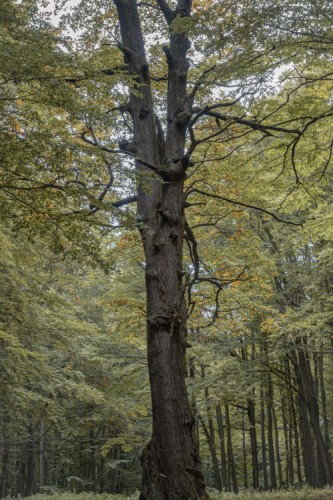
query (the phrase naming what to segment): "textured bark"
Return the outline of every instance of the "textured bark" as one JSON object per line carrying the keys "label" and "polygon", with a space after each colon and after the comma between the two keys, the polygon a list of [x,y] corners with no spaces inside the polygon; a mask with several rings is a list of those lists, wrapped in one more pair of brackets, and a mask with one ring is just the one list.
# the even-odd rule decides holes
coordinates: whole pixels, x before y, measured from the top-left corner
{"label": "textured bark", "polygon": [[39,489],[40,489],[45,486],[46,482],[45,473],[45,422],[43,418],[41,419],[40,428],[39,453]]}
{"label": "textured bark", "polygon": [[302,378],[300,369],[298,365],[297,355],[294,351],[293,358],[297,380],[298,390],[299,388],[298,402],[299,424],[301,445],[305,479],[311,486],[316,486],[316,472],[317,468],[315,458],[315,450],[306,403],[303,393]]}
{"label": "textured bark", "polygon": [[262,464],[264,483],[264,490],[268,490],[269,486],[268,479],[267,462],[266,439],[266,423],[265,414],[264,393],[264,389],[263,384],[261,384],[260,393],[260,412],[261,434],[262,456]]}
{"label": "textured bark", "polygon": [[304,350],[300,349],[298,351],[298,361],[297,370],[303,396],[306,402],[309,418],[314,438],[316,444],[318,464],[317,465],[318,478],[315,479],[315,486],[323,486],[326,484],[332,484],[333,480],[333,469],[331,459],[321,431],[320,424],[319,407],[316,395],[315,386],[309,361],[306,356]]}
{"label": "textured bark", "polygon": [[225,434],[222,415],[221,404],[219,403],[216,407],[216,414],[220,444],[221,466],[221,477],[222,485],[228,492],[229,488],[227,470],[227,461],[225,443]]}
{"label": "textured bark", "polygon": [[276,490],[277,486],[275,466],[275,452],[274,448],[273,427],[273,387],[270,372],[267,375],[267,433],[268,453],[269,459],[270,481],[270,489]]}
{"label": "textured bark", "polygon": [[31,423],[28,428],[28,436],[29,436],[27,444],[27,472],[26,477],[25,496],[29,497],[32,495],[34,487],[34,472],[35,464],[34,460],[33,439],[33,431]]}
{"label": "textured bark", "polygon": [[297,479],[299,484],[302,484],[303,479],[302,475],[301,462],[301,458],[299,428],[299,424],[296,413],[296,404],[292,387],[291,373],[289,359],[286,362],[286,371],[288,375],[289,384],[288,386],[289,390],[290,414],[290,418],[291,422],[289,428],[290,445],[291,463],[291,483],[293,484],[294,480],[293,471],[294,471],[293,464],[293,436],[294,438],[294,445],[295,451],[296,465]]}
{"label": "textured bark", "polygon": [[2,463],[0,481],[0,498],[6,498],[7,494],[7,486],[9,470],[9,448],[10,444],[9,441],[9,437],[7,433],[6,425],[9,419],[3,417],[2,424],[3,431],[2,434],[1,446],[2,452],[1,461]]}
{"label": "textured bark", "polygon": [[[325,445],[331,458],[331,454],[330,450],[331,446],[329,432],[329,422],[327,408],[327,401],[325,385],[324,376],[324,357],[321,352],[318,357],[319,380],[320,386],[321,406],[322,410],[323,426],[323,430]],[[323,350],[323,345],[322,348]]]}
{"label": "textured bark", "polygon": [[282,465],[281,460],[280,452],[279,431],[276,413],[276,412],[274,405],[272,409],[273,415],[274,436],[275,444],[276,462],[277,466],[278,476],[278,486],[281,487],[283,483]]}
{"label": "textured bark", "polygon": [[247,462],[246,444],[246,440],[245,421],[244,416],[243,414],[242,429],[242,438],[243,458],[243,468],[244,486],[246,490],[248,487],[248,481]]}
{"label": "textured bark", "polygon": [[[212,463],[213,468],[214,488],[221,492],[222,486],[221,479],[217,456],[216,448],[215,435],[215,431],[213,423],[213,418],[211,405],[209,397],[209,390],[206,386],[204,390],[205,395],[207,415],[208,427],[207,427],[203,418],[200,418],[207,441],[211,455]],[[201,365],[201,374],[202,378],[205,378],[205,369],[204,365]]]}
{"label": "textured bark", "polygon": [[288,427],[286,408],[288,409],[289,401],[284,395],[282,386],[280,386],[281,402],[281,408],[283,428],[284,441],[285,453],[286,458],[285,461],[285,477],[284,486],[289,487],[290,484],[293,484],[293,478],[294,474],[293,472],[292,449],[291,451],[292,445],[289,440],[291,436],[292,440],[292,434],[290,434],[290,422]]}
{"label": "textured bark", "polygon": [[231,426],[229,408],[229,404],[226,402],[224,406],[227,436],[227,445],[228,467],[228,475],[229,477],[228,482],[232,485],[232,489],[234,493],[238,493],[238,485],[236,469],[235,461],[234,456],[232,439],[231,430]]}
{"label": "textured bark", "polygon": [[252,485],[255,490],[259,488],[259,477],[258,454],[258,449],[257,438],[256,425],[255,402],[254,400],[255,394],[253,394],[253,398],[247,400],[247,410],[250,427],[249,429],[251,446],[252,468]]}
{"label": "textured bark", "polygon": [[[182,261],[184,226],[184,212],[183,185],[188,161],[184,154],[184,148],[188,116],[188,101],[186,95],[186,82],[188,67],[186,53],[190,45],[185,32],[170,31],[170,44],[165,49],[168,65],[167,127],[165,140],[158,134],[150,85],[149,69],[145,56],[144,44],[136,0],[114,0],[118,12],[122,41],[121,49],[129,72],[136,81],[136,90],[130,94],[130,111],[133,123],[134,147],[136,158],[138,200],[137,205],[139,225],[146,259],[147,331],[147,348],[153,419],[153,432],[151,441],[142,454],[143,476],[140,499],[194,499],[207,497],[194,434],[194,420],[185,388],[186,312],[183,281]],[[191,0],[178,0],[176,10],[172,10],[161,0],[158,3],[169,24],[176,16],[190,16]]]}

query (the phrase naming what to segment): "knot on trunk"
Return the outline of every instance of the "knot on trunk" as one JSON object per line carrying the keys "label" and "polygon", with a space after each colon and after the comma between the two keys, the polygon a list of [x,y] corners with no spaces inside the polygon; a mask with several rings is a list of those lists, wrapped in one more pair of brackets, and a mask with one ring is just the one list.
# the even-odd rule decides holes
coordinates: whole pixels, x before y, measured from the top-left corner
{"label": "knot on trunk", "polygon": [[183,164],[183,158],[175,158],[173,161],[165,165],[162,165],[159,171],[159,173],[165,182],[178,182],[182,180],[185,176],[185,170]]}
{"label": "knot on trunk", "polygon": [[189,122],[191,118],[192,114],[190,110],[186,109],[181,109],[176,115],[176,122],[177,126],[182,127],[186,126]]}
{"label": "knot on trunk", "polygon": [[141,119],[145,119],[150,113],[149,107],[145,106],[142,106],[140,110],[139,117]]}
{"label": "knot on trunk", "polygon": [[122,151],[127,151],[134,154],[137,152],[137,148],[135,146],[133,142],[126,139],[121,139],[118,144],[119,149]]}
{"label": "knot on trunk", "polygon": [[180,221],[181,217],[178,211],[169,209],[159,209],[158,211],[164,220],[166,222],[171,225],[178,225]]}

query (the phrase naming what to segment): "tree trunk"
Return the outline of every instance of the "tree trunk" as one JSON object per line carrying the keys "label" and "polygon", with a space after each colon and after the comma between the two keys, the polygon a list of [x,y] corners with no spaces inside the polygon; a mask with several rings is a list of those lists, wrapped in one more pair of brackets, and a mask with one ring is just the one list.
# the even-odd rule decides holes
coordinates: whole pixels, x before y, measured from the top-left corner
{"label": "tree trunk", "polygon": [[25,496],[29,497],[32,495],[34,487],[34,472],[35,464],[34,460],[33,437],[33,433],[32,424],[29,424],[28,431],[27,454],[27,470],[26,479]]}
{"label": "tree trunk", "polygon": [[312,486],[316,487],[316,463],[314,459],[315,453],[314,445],[307,408],[307,404],[304,397],[303,388],[302,373],[298,364],[297,353],[293,352],[293,360],[297,379],[297,383],[299,391],[298,399],[299,411],[299,419],[300,437],[302,448],[302,454],[305,478],[307,482]]}
{"label": "tree trunk", "polygon": [[276,459],[278,474],[278,483],[279,487],[281,487],[283,483],[283,478],[280,451],[279,432],[277,419],[275,407],[274,406],[272,407],[273,417],[274,432],[275,446]]}
{"label": "tree trunk", "polygon": [[[153,423],[152,439],[142,454],[143,475],[140,499],[173,500],[206,498],[205,486],[200,464],[194,432],[194,420],[188,400],[185,384],[186,312],[183,281],[182,260],[184,228],[184,209],[183,186],[188,159],[184,154],[185,139],[188,120],[188,100],[186,94],[188,63],[186,55],[190,45],[185,31],[170,30],[170,44],[165,49],[168,66],[167,126],[165,141],[154,112],[150,83],[149,70],[145,55],[144,44],[136,0],[114,0],[118,13],[122,40],[121,49],[129,72],[136,81],[135,91],[130,94],[130,112],[132,118],[137,177],[137,199],[138,222],[144,249],[146,262],[145,274],[147,305],[147,340],[148,364],[152,403]],[[178,0],[174,12],[164,1],[160,0],[158,4],[169,25],[175,17],[190,17],[191,0]]]}
{"label": "tree trunk", "polygon": [[39,490],[43,491],[42,490],[46,483],[45,476],[45,423],[44,418],[42,415],[40,426],[40,430],[39,451]]}
{"label": "tree trunk", "polygon": [[286,456],[285,463],[285,480],[284,485],[288,488],[290,484],[293,484],[293,472],[292,449],[292,443],[290,443],[290,438],[292,438],[292,434],[290,434],[290,430],[291,426],[290,421],[290,412],[288,413],[289,419],[289,423],[287,420],[287,416],[286,409],[290,404],[289,398],[285,397],[282,384],[280,386],[281,409],[283,428],[284,439],[285,455]]}
{"label": "tree trunk", "polygon": [[2,451],[1,461],[2,463],[0,481],[0,499],[6,498],[7,494],[7,487],[9,471],[9,437],[7,434],[7,424],[9,421],[9,419],[4,417],[2,420],[2,427],[3,425],[2,434],[2,441],[1,445]]}
{"label": "tree trunk", "polygon": [[[214,479],[213,483],[216,490],[221,491],[222,487],[220,473],[217,456],[216,448],[215,435],[215,431],[213,423],[213,416],[212,412],[211,403],[209,399],[209,390],[206,386],[204,390],[205,395],[206,405],[208,424],[208,429],[205,423],[203,418],[200,418],[209,447],[211,455],[213,470],[213,475]],[[202,378],[205,378],[205,369],[204,365],[201,365],[201,374]]]}
{"label": "tree trunk", "polygon": [[301,460],[300,441],[299,430],[299,422],[297,418],[296,411],[296,404],[293,392],[292,386],[292,382],[290,366],[289,360],[287,358],[286,363],[286,371],[288,375],[289,385],[289,406],[290,410],[289,437],[290,448],[291,462],[291,469],[292,474],[290,475],[291,481],[292,485],[294,481],[293,450],[293,434],[294,436],[296,465],[298,483],[302,484],[303,477],[302,479]]}
{"label": "tree trunk", "polygon": [[219,437],[220,443],[221,465],[221,475],[222,485],[228,492],[229,488],[227,470],[227,463],[225,443],[225,435],[222,415],[221,404],[219,403],[216,407],[216,413],[218,428]]}
{"label": "tree trunk", "polygon": [[228,464],[228,468],[229,484],[232,484],[232,489],[234,493],[238,493],[238,485],[236,469],[233,448],[231,430],[231,424],[230,419],[229,406],[227,401],[224,406],[225,411],[225,415],[227,435],[227,446]]}
{"label": "tree trunk", "polygon": [[212,462],[213,474],[213,485],[215,489],[221,491],[221,481],[220,474],[217,457],[216,451],[215,440],[215,433],[211,434],[211,424],[209,421],[209,429],[207,426],[203,417],[199,414],[199,421],[200,421],[210,450]]}
{"label": "tree trunk", "polygon": [[304,350],[299,349],[298,354],[298,372],[302,387],[302,393],[305,399],[309,415],[309,417],[315,440],[317,451],[318,463],[317,472],[318,470],[320,480],[316,486],[323,486],[326,484],[332,484],[333,480],[333,469],[330,455],[325,443],[320,427],[319,407],[316,395],[314,382],[309,362],[305,355]]}
{"label": "tree trunk", "polygon": [[260,393],[260,407],[261,433],[262,455],[262,464],[264,483],[264,489],[266,492],[269,488],[268,477],[267,466],[267,462],[266,439],[266,431],[265,414],[264,393],[264,389],[263,384],[261,384]]}
{"label": "tree trunk", "polygon": [[273,427],[273,387],[270,373],[268,373],[267,376],[267,429],[268,454],[269,458],[270,480],[270,489],[275,490],[277,487],[275,465],[275,452],[274,448]]}
{"label": "tree trunk", "polygon": [[[331,449],[329,430],[329,422],[327,408],[327,401],[325,385],[324,376],[324,357],[322,351],[318,357],[318,367],[319,375],[320,389],[321,403],[323,423],[323,431],[325,444],[331,459],[330,447]],[[321,349],[323,349],[323,345],[321,345]]]}
{"label": "tree trunk", "polygon": [[256,425],[255,406],[255,402],[254,400],[255,394],[253,390],[253,398],[248,398],[247,403],[247,410],[250,427],[249,429],[251,446],[252,468],[252,486],[256,491],[259,487],[259,477],[258,454],[258,449],[257,438]]}
{"label": "tree trunk", "polygon": [[248,490],[248,482],[247,463],[246,443],[245,420],[244,416],[243,414],[242,425],[242,438],[243,458],[243,462],[244,488]]}

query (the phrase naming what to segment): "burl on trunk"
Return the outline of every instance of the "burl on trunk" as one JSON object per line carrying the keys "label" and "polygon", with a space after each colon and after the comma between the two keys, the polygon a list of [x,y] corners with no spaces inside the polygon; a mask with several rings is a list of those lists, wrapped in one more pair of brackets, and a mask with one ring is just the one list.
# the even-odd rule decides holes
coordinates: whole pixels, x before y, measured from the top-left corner
{"label": "burl on trunk", "polygon": [[[147,326],[148,360],[152,402],[153,420],[152,438],[142,455],[143,474],[141,499],[164,500],[168,499],[181,500],[207,498],[193,429],[194,421],[188,400],[185,383],[186,319],[182,264],[184,221],[183,185],[189,160],[184,154],[185,141],[190,105],[186,92],[188,65],[186,54],[190,45],[185,32],[170,30],[170,44],[164,47],[168,65],[168,78],[166,130],[162,132],[162,126],[154,111],[149,70],[136,0],[114,0],[118,14],[122,39],[119,48],[123,51],[125,64],[136,83],[135,91],[131,92],[129,110],[132,118],[135,159],[137,175],[138,219],[146,260]],[[179,0],[175,10],[171,9],[164,0],[158,0],[158,5],[169,26],[177,16],[191,16],[191,0]]]}

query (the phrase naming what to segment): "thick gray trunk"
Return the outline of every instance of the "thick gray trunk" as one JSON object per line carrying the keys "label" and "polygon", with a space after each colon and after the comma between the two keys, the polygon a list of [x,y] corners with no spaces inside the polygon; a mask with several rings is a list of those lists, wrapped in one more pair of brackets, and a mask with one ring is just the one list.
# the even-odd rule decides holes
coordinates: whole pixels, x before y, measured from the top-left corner
{"label": "thick gray trunk", "polygon": [[[165,49],[169,68],[167,106],[167,128],[165,142],[157,132],[148,67],[145,56],[144,44],[136,0],[114,0],[119,16],[122,40],[121,48],[129,71],[135,78],[137,86],[130,98],[130,111],[133,123],[134,147],[136,158],[138,200],[137,204],[139,225],[146,259],[145,275],[147,302],[147,347],[153,418],[153,430],[152,439],[142,455],[143,473],[141,499],[194,499],[206,497],[194,433],[194,420],[188,401],[185,384],[185,351],[186,313],[184,294],[182,264],[184,221],[183,184],[188,163],[184,155],[184,148],[187,122],[186,93],[187,61],[186,56],[189,44],[185,33],[171,33],[169,47]],[[176,16],[190,15],[191,1],[179,0],[174,12],[162,1],[158,2],[169,23]]]}

